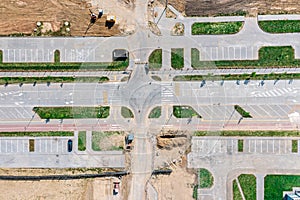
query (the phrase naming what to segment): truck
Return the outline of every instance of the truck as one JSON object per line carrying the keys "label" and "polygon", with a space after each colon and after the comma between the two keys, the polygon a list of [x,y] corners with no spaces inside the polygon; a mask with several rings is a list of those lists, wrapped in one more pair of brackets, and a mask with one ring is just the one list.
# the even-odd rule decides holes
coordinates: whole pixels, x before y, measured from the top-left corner
{"label": "truck", "polygon": [[131,150],[133,148],[133,144],[134,136],[133,134],[129,134],[125,136],[125,149],[127,150]]}

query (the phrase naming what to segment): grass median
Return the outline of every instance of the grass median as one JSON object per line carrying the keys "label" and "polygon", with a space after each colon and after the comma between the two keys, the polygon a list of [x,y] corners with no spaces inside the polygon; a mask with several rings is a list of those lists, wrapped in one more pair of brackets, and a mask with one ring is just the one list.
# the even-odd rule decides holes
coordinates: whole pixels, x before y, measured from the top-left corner
{"label": "grass median", "polygon": [[91,118],[107,118],[109,115],[110,107],[106,106],[102,107],[103,106],[93,107],[79,107],[73,106],[75,107],[34,107],[33,110],[35,112],[43,119],[70,119]]}
{"label": "grass median", "polygon": [[12,84],[24,84],[43,83],[49,83],[47,84],[54,83],[66,83],[81,82],[85,82],[89,83],[96,82],[101,83],[109,81],[109,78],[107,77],[75,77],[77,78],[71,77],[53,77],[50,76],[46,77],[0,77],[0,84],[5,84],[3,85]]}
{"label": "grass median", "polygon": [[241,29],[243,25],[243,22],[238,21],[239,22],[197,22],[192,25],[192,35],[208,35],[227,34],[233,34],[238,33]]}
{"label": "grass median", "polygon": [[127,70],[125,69],[129,66],[129,62],[128,60],[124,61],[106,62],[100,63],[63,63],[57,62],[57,57],[55,63],[6,63],[0,62],[0,71],[92,71],[90,70],[97,71],[120,71]]}
{"label": "grass median", "polygon": [[193,47],[191,51],[192,56],[192,60],[191,62],[194,69],[207,69],[222,68],[254,68],[287,67],[296,67],[300,66],[300,59],[295,59],[294,54],[294,49],[290,46],[274,46],[270,47],[263,47],[259,49],[259,60],[232,60],[210,61],[200,61],[199,56],[199,50]]}
{"label": "grass median", "polygon": [[0,137],[43,137],[58,136],[56,137],[62,136],[60,137],[67,136],[74,136],[74,134],[73,132],[59,131],[51,131],[49,132],[0,132]]}
{"label": "grass median", "polygon": [[295,33],[300,32],[300,20],[269,20],[267,21],[258,21],[258,24],[261,29],[266,32],[271,33]]}
{"label": "grass median", "polygon": [[172,79],[175,81],[198,81],[209,80],[213,81],[222,80],[244,80],[244,84],[246,84],[251,80],[285,80],[300,79],[300,74],[298,73],[292,74],[284,73],[274,74],[276,73],[266,74],[260,74],[253,73],[249,74],[237,74],[217,75],[209,75],[211,74],[205,75],[182,75],[176,76]]}
{"label": "grass median", "polygon": [[211,173],[211,172],[204,168],[200,168],[199,171],[199,183],[200,183],[199,187],[202,188],[210,188],[212,187],[214,183],[214,179]]}
{"label": "grass median", "polygon": [[177,69],[182,69],[184,66],[184,49],[178,48],[172,48],[171,51],[171,62],[172,68]]}
{"label": "grass median", "polygon": [[154,50],[150,55],[149,58],[149,69],[152,70],[159,70],[162,66],[162,49],[158,49]]}
{"label": "grass median", "polygon": [[201,117],[192,107],[188,106],[173,106],[173,115],[177,118],[190,118],[194,117],[201,118]]}
{"label": "grass median", "polygon": [[300,132],[298,131],[287,131],[281,130],[283,131],[196,131],[194,132],[194,136],[226,136],[230,137],[235,136],[244,136],[248,137],[249,136],[268,137],[298,137],[300,136]]}
{"label": "grass median", "polygon": [[86,149],[86,132],[84,131],[80,131],[78,134],[78,150],[81,151],[85,151]]}

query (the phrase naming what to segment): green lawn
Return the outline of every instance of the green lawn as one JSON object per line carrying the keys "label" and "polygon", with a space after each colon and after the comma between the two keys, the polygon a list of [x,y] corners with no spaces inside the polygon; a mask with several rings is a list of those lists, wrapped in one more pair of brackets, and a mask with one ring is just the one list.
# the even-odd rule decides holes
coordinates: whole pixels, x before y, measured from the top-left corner
{"label": "green lawn", "polygon": [[26,84],[41,83],[62,83],[81,82],[89,82],[89,83],[93,82],[97,82],[101,83],[106,82],[109,80],[108,77],[76,77],[78,78],[70,77],[53,77],[47,76],[49,77],[0,77],[0,84],[19,84],[21,83]]}
{"label": "green lawn", "polygon": [[242,196],[239,190],[236,180],[233,180],[233,200],[243,200]]}
{"label": "green lawn", "polygon": [[78,150],[81,151],[85,151],[86,149],[86,132],[84,131],[80,131],[78,134]]}
{"label": "green lawn", "polygon": [[182,69],[184,66],[184,49],[180,48],[172,48],[171,51],[171,62],[172,68],[177,69]]}
{"label": "green lawn", "polygon": [[246,84],[251,80],[285,80],[300,79],[300,74],[293,74],[283,73],[279,74],[275,73],[267,74],[259,74],[254,73],[250,74],[243,74],[237,75],[235,74],[219,75],[214,76],[209,74],[207,75],[182,75],[176,76],[172,79],[175,81],[197,81],[210,80],[214,81],[221,80],[225,81],[226,80],[239,80],[243,81],[239,84]]}
{"label": "green lawn", "polygon": [[57,49],[54,53],[54,61],[55,63],[59,63],[60,61],[60,51],[58,50]]}
{"label": "green lawn", "polygon": [[249,112],[245,111],[243,108],[238,105],[235,105],[234,108],[242,117],[247,118],[252,118],[252,117]]}
{"label": "green lawn", "polygon": [[238,178],[240,185],[244,194],[246,200],[256,200],[256,177],[254,175],[250,174],[241,174]]}
{"label": "green lawn", "polygon": [[197,192],[198,188],[198,185],[195,185],[193,188],[193,199],[197,199],[196,200],[198,199],[198,190]]}
{"label": "green lawn", "polygon": [[0,132],[0,137],[20,137],[24,136],[37,137],[41,137],[58,136],[74,136],[74,132],[58,131],[50,131],[48,132]]}
{"label": "green lawn", "polygon": [[292,187],[300,187],[300,176],[292,175],[268,175],[265,177],[264,184],[265,188],[264,189],[264,199],[267,200],[280,200],[282,199],[283,191],[291,191],[292,189]]}
{"label": "green lawn", "polygon": [[246,60],[228,61],[224,60],[220,61],[199,61],[199,50],[194,48],[191,50],[192,58],[192,67],[196,69],[201,69],[210,68],[208,69],[217,68],[254,68],[252,67],[260,68],[280,66],[291,67],[295,67],[300,66],[300,59],[295,59],[294,54],[294,49],[290,46],[282,46],[280,47],[276,46],[271,47],[264,47],[260,48],[259,53],[259,60]]}
{"label": "green lawn", "polygon": [[243,25],[243,22],[205,22],[197,23],[199,22],[192,24],[192,35],[200,35],[204,34],[206,35],[225,34],[233,34],[238,33],[241,29]]}
{"label": "green lawn", "polygon": [[261,29],[266,32],[271,33],[289,33],[300,32],[300,21],[298,20],[273,20],[269,21],[258,21],[258,24]]}
{"label": "green lawn", "polygon": [[158,107],[153,108],[150,113],[148,117],[149,118],[159,118],[161,115],[161,106],[156,106]]}
{"label": "green lawn", "polygon": [[292,151],[293,153],[297,153],[298,151],[298,140],[292,140]]}
{"label": "green lawn", "polygon": [[173,115],[177,118],[189,118],[196,117],[201,118],[201,117],[192,107],[188,106],[173,106]]}
{"label": "green lawn", "polygon": [[300,132],[298,131],[286,131],[282,130],[284,131],[196,131],[194,132],[194,136],[249,136],[268,137],[273,137],[271,136],[279,137],[298,136],[300,136]]}
{"label": "green lawn", "polygon": [[102,63],[64,63],[58,62],[58,58],[56,55],[55,59],[56,63],[6,63],[0,62],[0,71],[84,71],[88,70],[99,71],[120,71],[127,70],[125,69],[129,66],[129,62],[128,60],[124,61],[118,61]]}
{"label": "green lawn", "polygon": [[214,182],[213,176],[212,175],[207,169],[201,168],[199,170],[200,187],[201,188],[211,188],[213,186]]}
{"label": "green lawn", "polygon": [[243,143],[244,145],[243,140],[239,139],[238,142],[238,152],[243,152]]}
{"label": "green lawn", "polygon": [[153,51],[149,57],[149,69],[152,70],[159,70],[162,66],[162,49],[157,49]]}
{"label": "green lawn", "polygon": [[125,118],[134,118],[134,116],[132,112],[129,108],[125,107],[121,107],[121,115]]}
{"label": "green lawn", "polygon": [[101,106],[97,107],[34,107],[33,110],[35,112],[43,119],[61,119],[90,118],[106,118],[110,115],[109,114],[110,107],[106,106],[103,107]]}
{"label": "green lawn", "polygon": [[100,141],[103,140],[105,139],[103,138],[108,138],[114,135],[118,135],[123,134],[122,132],[112,131],[107,131],[101,132],[97,131],[93,131],[92,134],[92,150],[97,151],[112,150],[123,150],[123,147],[115,146],[110,146],[109,149],[102,149],[104,148],[100,146]]}

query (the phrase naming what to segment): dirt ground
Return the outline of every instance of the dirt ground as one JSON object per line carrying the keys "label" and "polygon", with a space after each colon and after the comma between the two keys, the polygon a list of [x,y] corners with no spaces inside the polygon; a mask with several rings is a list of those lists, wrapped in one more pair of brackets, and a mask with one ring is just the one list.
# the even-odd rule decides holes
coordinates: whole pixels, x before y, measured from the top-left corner
{"label": "dirt ground", "polygon": [[[168,131],[168,132],[157,135],[156,140],[156,145],[157,147],[155,151],[156,151],[155,164],[155,168],[160,168],[169,167],[170,163],[174,161],[181,161],[190,147],[190,133],[186,132],[175,131],[175,132],[172,131]],[[169,138],[170,134],[174,136],[174,138]]]}
{"label": "dirt ground", "polygon": [[94,179],[89,179],[67,180],[56,180],[48,181],[50,180],[36,181],[0,181],[1,186],[0,189],[0,199],[4,199],[8,200],[12,199],[25,200],[48,200],[60,200],[64,199],[81,200],[83,199],[88,200],[105,200],[109,199],[120,200],[121,198],[121,194],[113,197],[113,182],[118,180],[115,178],[98,178]]}
{"label": "dirt ground", "polygon": [[[63,23],[66,21],[70,22],[70,34],[73,36],[107,36],[127,34],[134,31],[133,22],[127,19],[133,7],[133,3],[127,0],[82,0],[0,0],[0,35],[7,35],[23,33],[24,34],[29,35],[33,34],[33,30],[37,27],[36,23],[40,21],[44,24],[48,31],[57,32],[63,27]],[[97,19],[96,23],[85,33],[90,22],[90,9],[98,16],[98,9],[104,9],[104,15],[99,19]],[[106,15],[116,15],[116,23],[112,28],[105,27]]]}
{"label": "dirt ground", "polygon": [[176,200],[193,200],[192,196],[194,184],[196,184],[196,174],[191,172],[186,171],[186,162],[184,158],[182,162],[183,163],[179,163],[172,165],[171,169],[173,170],[171,174],[169,175],[162,175],[152,176],[151,181],[151,183],[154,187],[158,193],[158,199],[161,200],[171,200],[169,199]]}
{"label": "dirt ground", "polygon": [[272,0],[274,1],[266,0],[169,0],[168,2],[173,6],[179,11],[182,12],[188,16],[212,16],[222,14],[227,14],[234,13],[240,11],[244,11],[248,13],[248,15],[255,16],[259,13],[260,14],[269,14],[292,13],[300,13],[300,6],[299,1],[295,0]]}

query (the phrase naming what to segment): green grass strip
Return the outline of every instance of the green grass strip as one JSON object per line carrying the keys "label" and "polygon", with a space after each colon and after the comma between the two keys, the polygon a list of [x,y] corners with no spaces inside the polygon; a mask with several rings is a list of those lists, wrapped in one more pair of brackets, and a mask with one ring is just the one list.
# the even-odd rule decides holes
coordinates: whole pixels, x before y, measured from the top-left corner
{"label": "green grass strip", "polygon": [[192,194],[193,199],[197,199],[196,200],[198,199],[198,185],[194,185],[193,190],[193,196]]}
{"label": "green grass strip", "polygon": [[180,48],[175,48],[177,49],[172,48],[171,51],[171,64],[172,68],[177,69],[182,69],[184,66],[184,49]]}
{"label": "green grass strip", "polygon": [[204,69],[209,68],[207,69],[222,68],[254,68],[277,67],[281,66],[282,67],[296,67],[300,66],[300,59],[295,59],[294,54],[294,49],[290,46],[275,46],[271,47],[263,47],[259,49],[259,60],[238,60],[232,61],[228,60],[216,61],[199,61],[199,50],[194,48],[191,51],[192,61],[192,67],[196,69]]}
{"label": "green grass strip", "polygon": [[78,150],[81,151],[85,151],[86,149],[86,132],[84,131],[80,131],[78,134]]}
{"label": "green grass strip", "polygon": [[[104,139],[105,138],[115,135],[125,134],[123,132],[113,131],[107,131],[101,132],[97,131],[93,131],[92,134],[92,149],[95,151],[102,151],[101,147],[100,146],[100,141]],[[118,147],[112,146],[110,150],[120,150],[124,149],[122,147]]]}
{"label": "green grass strip", "polygon": [[300,32],[300,20],[271,20],[269,21],[258,21],[258,24],[261,29],[266,32],[271,33],[291,33]]}
{"label": "green grass strip", "polygon": [[292,74],[284,73],[274,74],[276,73],[266,74],[259,74],[253,73],[251,74],[237,74],[217,75],[190,75],[182,75],[176,76],[172,79],[175,81],[197,81],[210,80],[214,81],[221,80],[243,80],[246,85],[250,80],[285,80],[300,79],[300,74],[298,73]]}
{"label": "green grass strip", "polygon": [[132,112],[129,108],[125,107],[121,107],[121,113],[122,117],[127,118],[134,118],[134,116]]}
{"label": "green grass strip", "polygon": [[103,107],[101,106],[97,107],[34,107],[33,110],[35,112],[43,119],[70,119],[89,118],[106,118],[110,115],[109,114],[110,107],[106,106]]}
{"label": "green grass strip", "polygon": [[150,55],[149,58],[149,69],[152,70],[159,70],[162,66],[162,49],[158,49],[154,50]]}
{"label": "green grass strip", "polygon": [[238,152],[243,152],[243,143],[244,145],[243,140],[239,139],[238,142]]}
{"label": "green grass strip", "polygon": [[177,118],[189,118],[196,117],[201,118],[201,117],[192,107],[188,106],[173,106],[173,115]]}
{"label": "green grass strip", "polygon": [[252,118],[252,117],[249,112],[245,111],[243,108],[238,105],[234,105],[234,108],[242,117],[247,118]]}
{"label": "green grass strip", "polygon": [[0,71],[85,71],[89,70],[98,71],[120,71],[124,70],[129,66],[129,62],[128,60],[124,61],[120,61],[97,63],[64,63],[58,62],[58,58],[56,57],[55,61],[57,62],[55,63],[0,63]]}
{"label": "green grass strip", "polygon": [[58,131],[50,131],[48,132],[0,132],[0,137],[26,137],[24,136],[31,137],[41,137],[58,136],[56,137],[63,136],[74,136],[74,132]]}
{"label": "green grass strip", "polygon": [[0,84],[19,84],[23,83],[23,84],[42,83],[64,83],[81,82],[85,82],[89,83],[93,82],[97,82],[101,83],[109,81],[109,78],[107,77],[75,77],[77,78],[71,77],[53,77],[47,76],[49,77],[0,77]]}
{"label": "green grass strip", "polygon": [[236,180],[234,180],[233,183],[233,200],[243,200],[242,196],[239,190]]}
{"label": "green grass strip", "polygon": [[298,153],[298,140],[292,140],[292,152],[294,153]]}
{"label": "green grass strip", "polygon": [[214,180],[212,175],[207,169],[201,168],[199,170],[200,186],[200,188],[211,188],[213,186]]}
{"label": "green grass strip", "polygon": [[200,35],[204,34],[207,35],[226,34],[233,34],[238,33],[241,29],[243,25],[243,22],[205,22],[201,23],[197,22],[192,25],[192,35]]}
{"label": "green grass strip", "polygon": [[284,131],[196,131],[194,132],[194,136],[235,136],[249,136],[268,137],[288,137],[288,136],[292,137],[296,137],[300,136],[300,132],[298,131],[286,131],[282,130]]}
{"label": "green grass strip", "polygon": [[148,117],[149,118],[159,118],[161,115],[161,106],[156,106],[158,107],[153,108],[150,113]]}
{"label": "green grass strip", "polygon": [[292,191],[292,187],[300,187],[300,176],[294,175],[267,175],[265,178],[264,187],[265,185],[264,192],[264,199],[267,200],[279,200],[283,199],[282,194],[283,196],[283,191]]}
{"label": "green grass strip", "polygon": [[250,174],[241,174],[238,178],[239,182],[245,197],[245,199],[250,200],[256,200],[256,177],[254,175]]}

